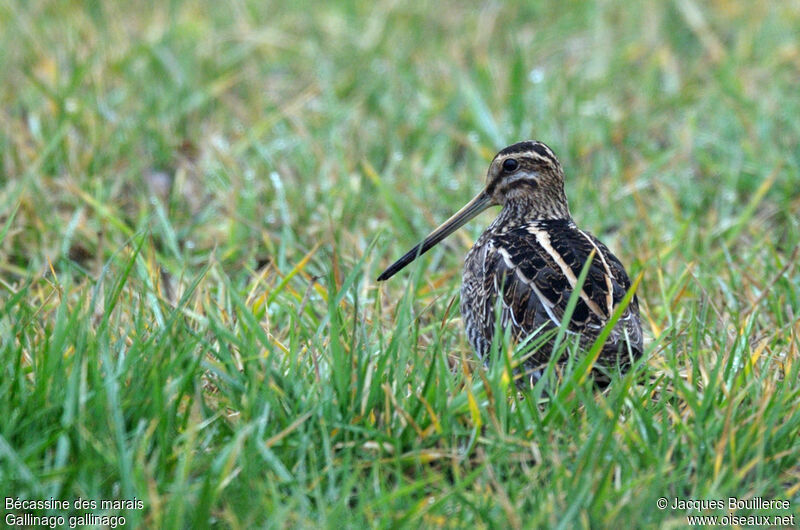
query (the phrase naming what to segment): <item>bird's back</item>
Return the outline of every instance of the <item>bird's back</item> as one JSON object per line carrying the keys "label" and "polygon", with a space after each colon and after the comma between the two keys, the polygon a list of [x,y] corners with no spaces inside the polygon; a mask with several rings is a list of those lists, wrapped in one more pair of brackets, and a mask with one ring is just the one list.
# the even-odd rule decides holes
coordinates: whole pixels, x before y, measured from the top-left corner
{"label": "bird's back", "polygon": [[[510,327],[513,339],[521,340],[538,330],[544,331],[558,327],[582,269],[591,252],[595,254],[567,329],[580,337],[581,346],[585,348],[592,344],[630,287],[630,281],[621,263],[599,240],[578,228],[571,219],[554,219],[492,224],[476,243],[466,258],[461,295],[461,311],[468,338],[476,352],[483,358],[488,354],[496,326],[496,308],[500,310],[500,321],[503,329]],[[630,359],[640,356],[642,351],[642,334],[637,300],[635,296],[608,338],[598,360],[603,365],[626,365]],[[545,344],[526,363],[531,368],[548,363],[552,345]]]}

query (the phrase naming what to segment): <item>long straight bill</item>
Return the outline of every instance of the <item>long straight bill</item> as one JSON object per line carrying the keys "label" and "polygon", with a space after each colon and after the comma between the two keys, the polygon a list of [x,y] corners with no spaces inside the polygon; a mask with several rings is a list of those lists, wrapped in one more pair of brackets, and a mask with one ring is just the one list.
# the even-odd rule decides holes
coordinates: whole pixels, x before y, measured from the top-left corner
{"label": "long straight bill", "polygon": [[491,205],[491,197],[483,191],[466,205],[432,232],[419,244],[409,251],[384,271],[376,280],[381,281],[388,279],[401,270],[418,257],[440,242],[453,232],[483,211]]}

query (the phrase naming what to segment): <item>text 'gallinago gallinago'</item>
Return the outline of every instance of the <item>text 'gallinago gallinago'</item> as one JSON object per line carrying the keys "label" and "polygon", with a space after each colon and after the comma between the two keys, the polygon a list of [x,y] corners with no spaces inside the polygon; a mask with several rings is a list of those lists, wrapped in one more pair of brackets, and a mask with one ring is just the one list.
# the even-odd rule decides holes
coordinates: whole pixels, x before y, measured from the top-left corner
{"label": "text 'gallinago gallinago'", "polygon": [[[510,327],[512,338],[520,341],[535,332],[558,327],[584,264],[594,250],[594,256],[567,329],[570,333],[579,335],[582,348],[590,347],[631,285],[623,265],[598,239],[577,227],[570,215],[564,189],[564,174],[561,165],[549,147],[538,141],[525,141],[506,147],[495,156],[488,170],[485,187],[476,197],[380,275],[377,281],[385,281],[489,206],[502,205],[501,213],[482,234],[466,257],[461,292],[461,314],[469,341],[481,358],[487,359],[496,325],[495,307],[501,308],[500,322],[503,329]],[[625,367],[642,353],[643,340],[637,300],[635,296],[610,333],[598,358],[600,365]],[[532,355],[525,365],[532,373],[548,362],[552,352],[552,340]]]}

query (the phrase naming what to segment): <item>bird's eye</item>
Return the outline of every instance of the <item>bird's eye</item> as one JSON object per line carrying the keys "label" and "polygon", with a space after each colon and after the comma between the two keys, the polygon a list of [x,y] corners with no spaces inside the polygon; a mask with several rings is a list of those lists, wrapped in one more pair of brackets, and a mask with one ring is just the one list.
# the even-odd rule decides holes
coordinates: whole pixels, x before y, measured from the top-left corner
{"label": "bird's eye", "polygon": [[503,169],[507,172],[511,172],[517,169],[519,165],[518,161],[513,158],[509,158],[505,160],[504,161],[502,165]]}

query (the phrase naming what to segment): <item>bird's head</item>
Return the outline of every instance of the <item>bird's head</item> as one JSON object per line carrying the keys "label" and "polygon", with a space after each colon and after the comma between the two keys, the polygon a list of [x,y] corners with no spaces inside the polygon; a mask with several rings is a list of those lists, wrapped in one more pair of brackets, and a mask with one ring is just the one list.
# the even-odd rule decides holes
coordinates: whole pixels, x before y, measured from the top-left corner
{"label": "bird's head", "polygon": [[484,189],[459,211],[432,232],[420,243],[409,251],[380,275],[378,280],[382,281],[390,277],[490,206],[501,205],[510,215],[528,219],[569,219],[570,215],[564,190],[564,176],[562,168],[552,151],[544,143],[536,141],[524,141],[509,146],[499,152],[492,161],[488,170]]}
{"label": "bird's head", "polygon": [[527,217],[541,219],[560,219],[569,218],[569,212],[564,189],[564,174],[561,165],[551,149],[542,142],[534,141],[524,141],[512,145],[500,151],[493,159],[487,173],[485,189],[481,193],[490,199],[491,204],[517,208]]}

